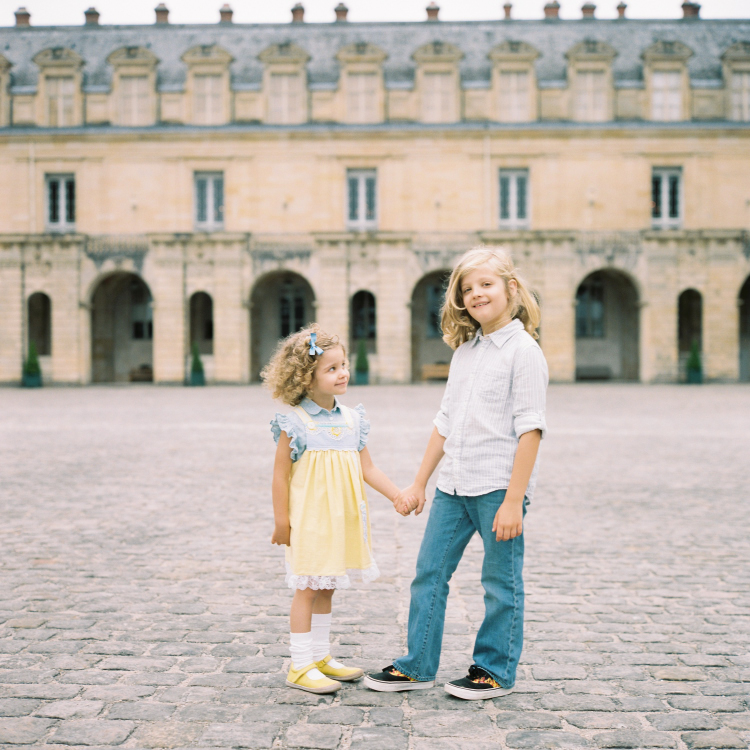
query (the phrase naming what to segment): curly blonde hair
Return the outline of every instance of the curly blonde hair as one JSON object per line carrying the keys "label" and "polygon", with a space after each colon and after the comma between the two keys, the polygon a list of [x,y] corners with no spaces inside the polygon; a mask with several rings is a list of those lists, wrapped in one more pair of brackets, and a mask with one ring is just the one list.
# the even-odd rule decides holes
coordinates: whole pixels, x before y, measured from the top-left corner
{"label": "curly blonde hair", "polygon": [[346,349],[337,336],[330,336],[316,324],[310,325],[280,341],[271,359],[260,374],[265,386],[271,390],[272,397],[292,406],[298,405],[310,390],[319,356],[309,355],[311,333],[317,334],[316,346],[325,351],[339,347],[346,353]]}
{"label": "curly blonde hair", "polygon": [[540,338],[537,332],[540,324],[541,314],[538,302],[514,266],[511,256],[505,249],[485,246],[477,246],[465,253],[458,261],[451,274],[441,312],[441,326],[443,333],[443,340],[453,349],[473,338],[480,326],[478,322],[472,318],[464,306],[461,283],[466,274],[482,266],[487,266],[504,281],[507,293],[510,280],[516,281],[517,293],[509,299],[511,307],[511,319],[520,319],[528,333],[536,339]]}

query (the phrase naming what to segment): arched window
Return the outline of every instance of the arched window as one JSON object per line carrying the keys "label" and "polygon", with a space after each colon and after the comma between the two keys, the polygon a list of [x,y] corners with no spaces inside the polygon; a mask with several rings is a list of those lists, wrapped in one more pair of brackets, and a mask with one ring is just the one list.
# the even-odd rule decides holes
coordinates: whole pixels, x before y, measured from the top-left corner
{"label": "arched window", "polygon": [[369,351],[375,352],[376,330],[376,303],[374,294],[363,290],[356,293],[352,299],[352,350],[354,351],[358,341],[365,340]]}
{"label": "arched window", "polygon": [[213,304],[211,296],[204,292],[197,292],[190,298],[190,335],[191,349],[194,344],[198,344],[200,354],[207,355],[213,355],[213,340],[214,336],[213,323]]}
{"label": "arched window", "polygon": [[681,293],[678,299],[678,342],[680,356],[688,356],[694,343],[696,344],[700,353],[702,349],[702,296],[696,289],[687,289]]}
{"label": "arched window", "polygon": [[38,355],[47,356],[51,354],[51,300],[46,294],[38,292],[31,295],[28,300],[28,319],[29,343],[34,343]]}

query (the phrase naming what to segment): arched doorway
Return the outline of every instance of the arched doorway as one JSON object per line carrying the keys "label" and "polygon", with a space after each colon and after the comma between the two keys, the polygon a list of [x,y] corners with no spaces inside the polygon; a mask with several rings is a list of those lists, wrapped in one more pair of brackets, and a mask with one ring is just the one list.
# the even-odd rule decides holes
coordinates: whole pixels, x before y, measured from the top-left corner
{"label": "arched doorway", "polygon": [[442,270],[428,274],[419,281],[413,291],[411,304],[412,379],[415,383],[427,379],[447,377],[448,368],[452,357],[452,350],[442,341],[442,332],[440,327],[441,309],[448,280],[450,276],[450,270]]}
{"label": "arched doorway", "polygon": [[192,352],[193,346],[197,343],[200,355],[213,355],[214,332],[213,317],[213,302],[211,296],[205,292],[195,292],[190,299],[190,343]]}
{"label": "arched doorway", "polygon": [[351,303],[351,343],[350,347],[352,360],[356,355],[359,341],[364,341],[370,354],[375,353],[376,349],[377,328],[376,315],[376,301],[374,296],[370,291],[360,290],[353,295]]}
{"label": "arched doorway", "polygon": [[37,292],[28,297],[28,336],[29,344],[34,343],[38,356],[49,356],[51,352],[51,301],[47,293]]}
{"label": "arched doorway", "polygon": [[678,350],[679,380],[686,380],[687,364],[693,346],[697,345],[698,353],[702,355],[702,295],[696,289],[687,289],[680,294],[678,300]]}
{"label": "arched doorway", "polygon": [[739,343],[740,361],[740,381],[745,382],[750,382],[750,275],[742,287],[739,296],[739,312],[740,318],[739,333],[740,339]]}
{"label": "arched doorway", "polygon": [[153,331],[152,296],[146,283],[136,274],[121,272],[108,276],[99,283],[92,297],[92,382],[149,382],[153,380]]}
{"label": "arched doorway", "polygon": [[255,283],[251,298],[251,360],[251,376],[254,381],[259,380],[261,370],[270,359],[279,340],[299,330],[315,319],[315,296],[311,286],[301,275],[291,272],[277,272],[263,277]]}
{"label": "arched doorway", "polygon": [[639,306],[638,293],[631,279],[619,270],[607,269],[589,274],[578,287],[576,294],[576,380],[639,380]]}

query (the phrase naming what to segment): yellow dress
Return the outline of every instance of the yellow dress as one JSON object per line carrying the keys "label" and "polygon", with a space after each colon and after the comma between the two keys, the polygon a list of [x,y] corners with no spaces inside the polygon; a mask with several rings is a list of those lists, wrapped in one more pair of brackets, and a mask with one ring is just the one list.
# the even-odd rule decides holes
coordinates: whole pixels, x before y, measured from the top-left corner
{"label": "yellow dress", "polygon": [[366,443],[369,426],[363,407],[350,409],[337,402],[331,412],[323,409],[310,399],[305,400],[288,415],[277,414],[271,424],[277,442],[282,430],[289,436],[293,463],[289,482],[289,500],[291,535],[290,545],[286,550],[286,583],[291,588],[333,589],[350,587],[352,580],[371,581],[378,577],[379,572],[371,551],[369,511],[359,453]]}

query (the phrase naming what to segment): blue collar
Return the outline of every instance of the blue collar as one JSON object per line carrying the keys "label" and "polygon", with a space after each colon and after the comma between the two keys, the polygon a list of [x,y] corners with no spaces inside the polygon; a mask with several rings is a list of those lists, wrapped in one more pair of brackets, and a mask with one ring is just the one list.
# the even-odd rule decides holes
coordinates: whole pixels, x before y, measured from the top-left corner
{"label": "blue collar", "polygon": [[303,409],[311,415],[316,415],[322,412],[325,412],[331,414],[337,411],[341,412],[340,403],[337,397],[334,396],[335,405],[330,412],[319,405],[308,397],[305,397],[300,404]]}
{"label": "blue collar", "polygon": [[[487,336],[498,348],[502,347],[506,340],[520,331],[524,330],[523,323],[518,319],[514,319],[510,323],[495,331]],[[473,341],[473,345],[477,344],[483,336],[480,327]]]}

